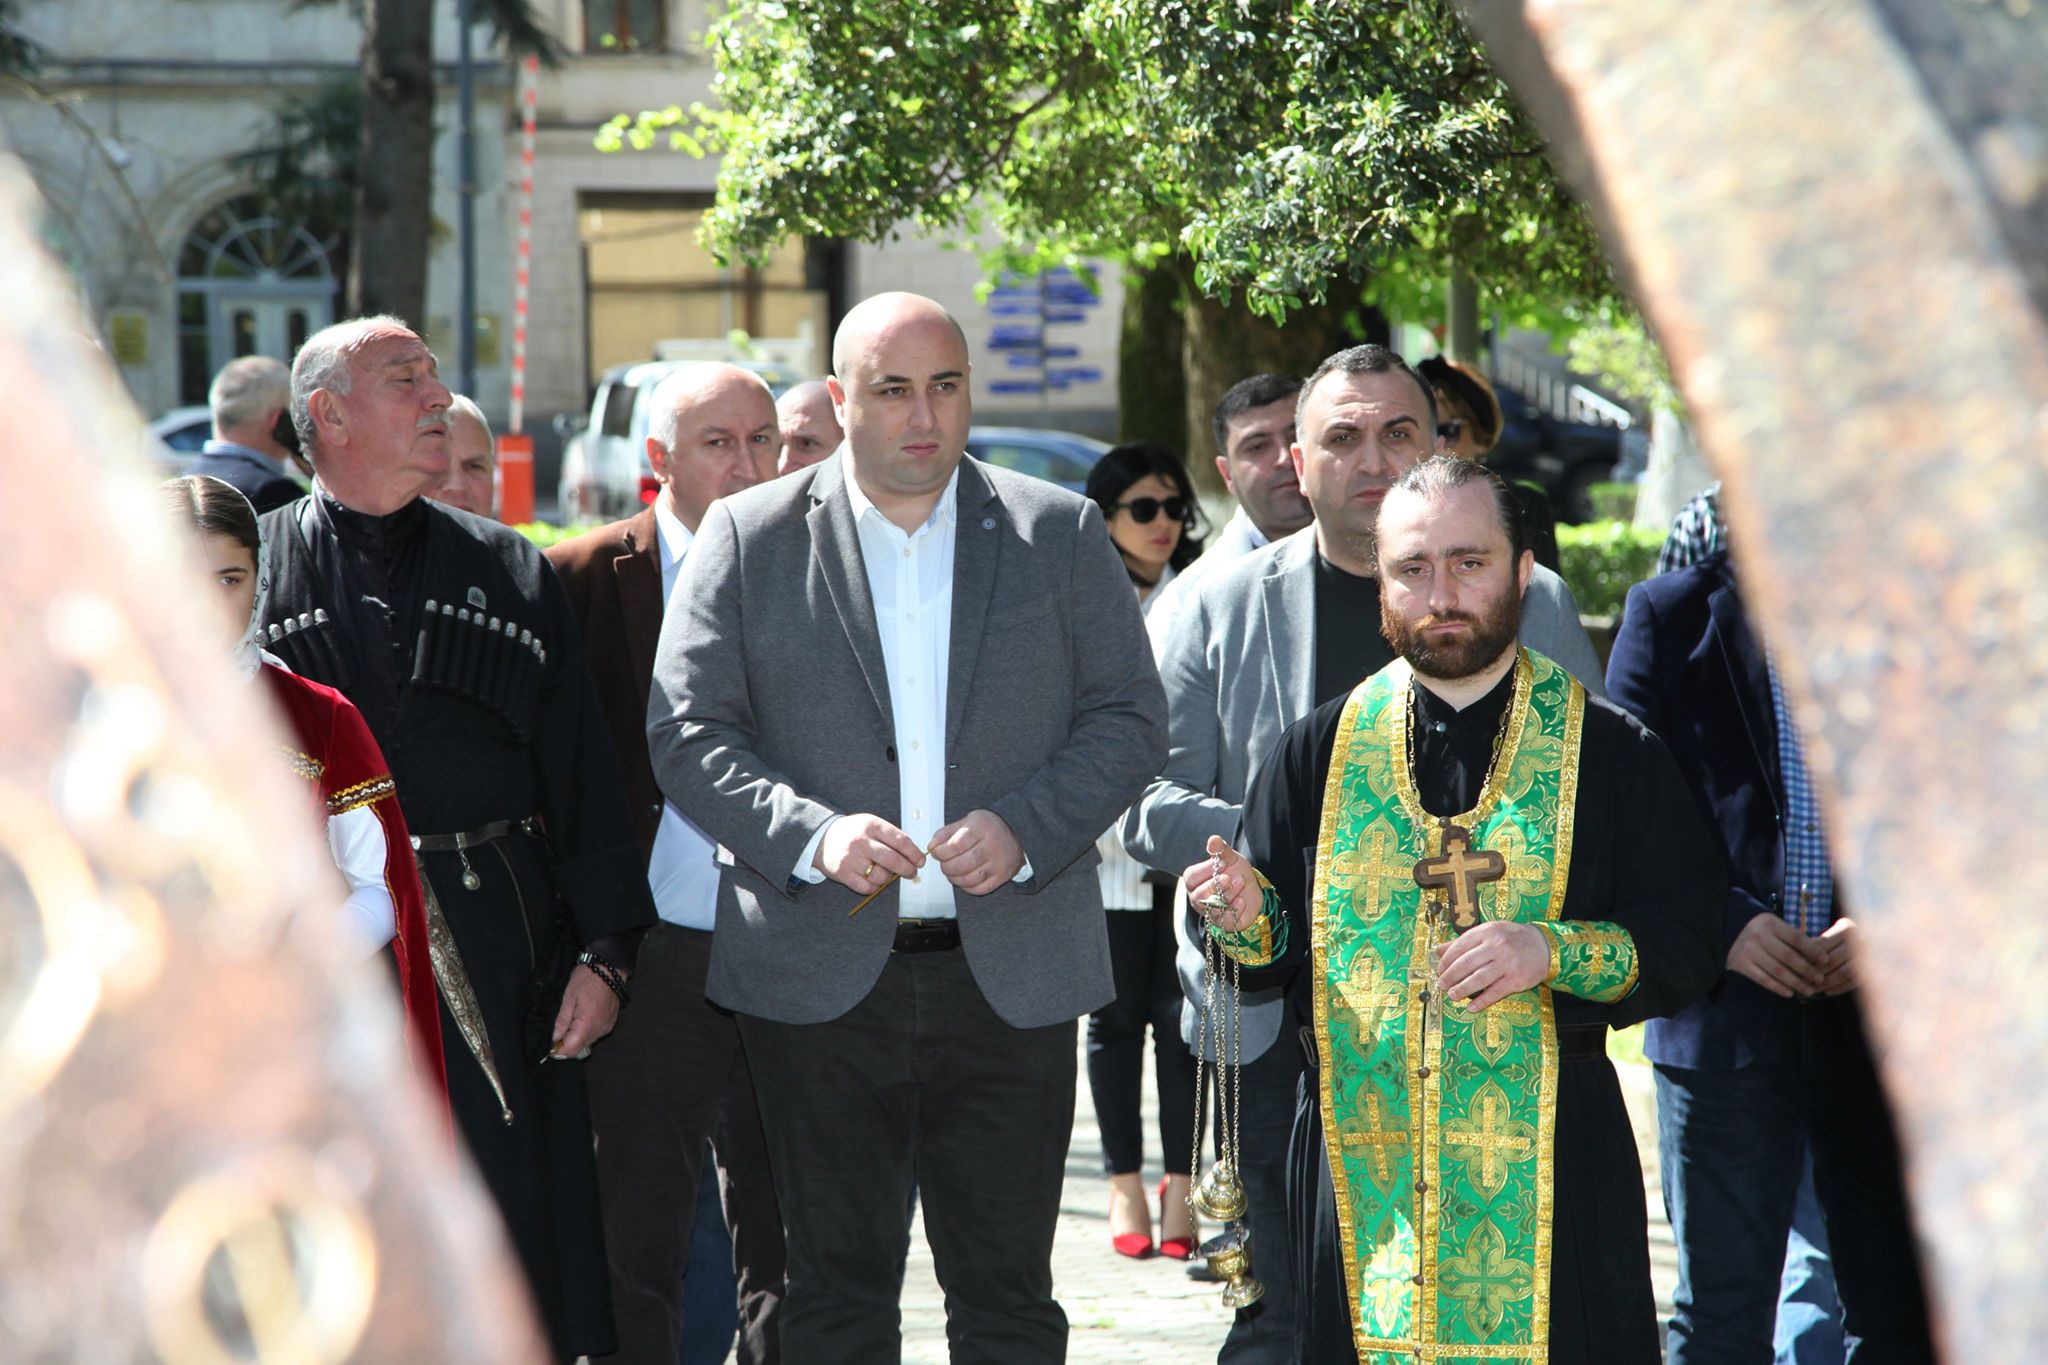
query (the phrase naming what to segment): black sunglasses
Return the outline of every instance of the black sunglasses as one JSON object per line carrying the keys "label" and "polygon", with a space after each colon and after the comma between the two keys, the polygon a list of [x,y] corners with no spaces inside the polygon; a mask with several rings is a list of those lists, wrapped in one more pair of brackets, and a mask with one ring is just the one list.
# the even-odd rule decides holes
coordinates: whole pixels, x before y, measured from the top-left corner
{"label": "black sunglasses", "polygon": [[1454,442],[1459,439],[1464,423],[1462,419],[1449,419],[1439,423],[1437,427],[1437,434],[1443,441]]}
{"label": "black sunglasses", "polygon": [[1143,497],[1116,504],[1116,510],[1128,511],[1135,522],[1141,524],[1150,524],[1162,510],[1170,520],[1185,522],[1189,519],[1190,509],[1186,500],[1175,495],[1163,500],[1151,497]]}

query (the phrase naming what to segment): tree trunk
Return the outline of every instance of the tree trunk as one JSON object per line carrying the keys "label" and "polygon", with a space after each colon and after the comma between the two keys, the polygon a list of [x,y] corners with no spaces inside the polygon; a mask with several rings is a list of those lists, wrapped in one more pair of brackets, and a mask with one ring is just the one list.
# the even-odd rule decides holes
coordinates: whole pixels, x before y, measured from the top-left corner
{"label": "tree trunk", "polygon": [[1181,275],[1167,262],[1132,272],[1126,277],[1119,349],[1119,439],[1126,442],[1152,441],[1184,454],[1190,466],[1201,459],[1207,448],[1206,438],[1197,430],[1191,443],[1187,417],[1186,380],[1182,366],[1185,294]]}
{"label": "tree trunk", "polygon": [[1682,507],[1716,478],[1704,457],[1686,419],[1670,406],[1660,405],[1652,410],[1650,444],[1647,466],[1638,491],[1634,524],[1638,529],[1667,530]]}
{"label": "tree trunk", "polygon": [[1451,359],[1483,369],[1479,308],[1479,291],[1474,277],[1466,271],[1454,269],[1449,278],[1446,291],[1445,350]]}
{"label": "tree trunk", "polygon": [[351,243],[348,309],[353,315],[393,314],[423,333],[433,177],[434,107],[432,40],[434,5],[418,0],[366,0],[364,7],[362,142],[355,203],[355,229]]}
{"label": "tree trunk", "polygon": [[[1264,372],[1290,372],[1304,376],[1335,350],[1368,339],[1378,318],[1353,301],[1309,305],[1290,314],[1282,327],[1249,311],[1240,292],[1227,305],[1200,293],[1189,270],[1183,277],[1189,302],[1184,311],[1182,366],[1186,387],[1185,410],[1190,446],[1188,463],[1200,494],[1227,497],[1213,459],[1219,452],[1210,433],[1214,409],[1224,393],[1237,382]],[[1333,294],[1343,299],[1342,286],[1333,282]]]}

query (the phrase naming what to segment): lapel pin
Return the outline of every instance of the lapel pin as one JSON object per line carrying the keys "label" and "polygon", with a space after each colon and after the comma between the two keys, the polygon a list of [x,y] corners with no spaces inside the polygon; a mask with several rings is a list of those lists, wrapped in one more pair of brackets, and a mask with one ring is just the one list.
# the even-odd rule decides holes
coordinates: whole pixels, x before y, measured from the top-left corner
{"label": "lapel pin", "polygon": [[991,517],[985,517],[981,523],[982,529],[987,530],[993,530],[996,526],[996,520]]}

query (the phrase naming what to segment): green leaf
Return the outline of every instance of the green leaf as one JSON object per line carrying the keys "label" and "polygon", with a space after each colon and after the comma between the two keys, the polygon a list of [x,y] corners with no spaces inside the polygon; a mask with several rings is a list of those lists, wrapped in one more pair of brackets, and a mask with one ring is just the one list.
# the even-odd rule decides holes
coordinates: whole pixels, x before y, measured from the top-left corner
{"label": "green leaf", "polygon": [[[721,256],[760,255],[793,231],[882,242],[905,224],[955,238],[991,227],[1003,240],[989,264],[1013,253],[1147,265],[1175,246],[1189,256],[1199,288],[1276,319],[1344,292],[1417,317],[1441,317],[1441,281],[1454,266],[1482,280],[1491,306],[1508,315],[1592,316],[1615,307],[1616,283],[1587,217],[1534,148],[1540,139],[1445,0],[949,0],[734,0],[706,37],[716,63],[712,107],[640,115],[634,132],[666,131],[671,148],[721,158],[716,204],[705,220],[705,245]],[[605,128],[599,146],[653,145]]]}

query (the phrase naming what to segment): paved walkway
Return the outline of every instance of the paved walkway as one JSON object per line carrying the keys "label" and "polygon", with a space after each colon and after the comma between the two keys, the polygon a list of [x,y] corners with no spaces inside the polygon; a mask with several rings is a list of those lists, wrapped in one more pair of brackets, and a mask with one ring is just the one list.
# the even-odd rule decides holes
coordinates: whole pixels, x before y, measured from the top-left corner
{"label": "paved walkway", "polygon": [[[1108,1182],[1102,1173],[1098,1130],[1086,1084],[1084,1055],[1077,1080],[1079,1091],[1054,1257],[1055,1289],[1071,1324],[1070,1365],[1186,1365],[1213,1360],[1232,1316],[1220,1304],[1221,1285],[1189,1281],[1183,1263],[1156,1257],[1140,1262],[1116,1255],[1110,1248],[1107,1227]],[[1617,1065],[1642,1154],[1649,1211],[1652,1270],[1661,1315],[1668,1314],[1675,1273],[1675,1252],[1658,1194],[1653,1093],[1649,1068],[1640,1062],[1624,1062]],[[903,1307],[905,1365],[946,1365],[943,1302],[920,1224],[913,1237]],[[1145,1065],[1147,1149],[1156,1147],[1150,1060]],[[1156,1192],[1161,1173],[1148,1166],[1145,1184]]]}

